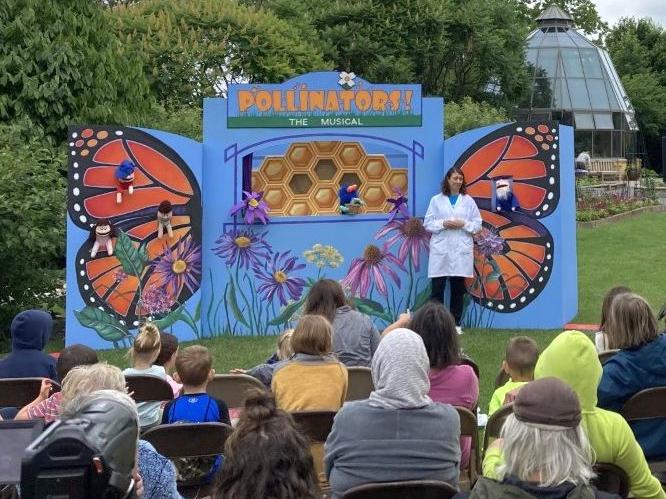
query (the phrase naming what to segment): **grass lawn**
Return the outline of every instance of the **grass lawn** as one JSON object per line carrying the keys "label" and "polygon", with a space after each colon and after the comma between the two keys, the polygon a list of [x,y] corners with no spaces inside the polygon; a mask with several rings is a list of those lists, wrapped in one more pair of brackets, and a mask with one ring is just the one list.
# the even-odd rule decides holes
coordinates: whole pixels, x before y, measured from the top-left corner
{"label": "grass lawn", "polygon": [[[593,229],[579,229],[578,235],[579,312],[574,321],[581,322],[598,323],[603,294],[611,287],[620,284],[627,285],[648,299],[656,310],[666,299],[664,288],[665,272],[666,214],[654,213]],[[480,407],[485,411],[494,387],[494,379],[508,339],[517,331],[499,330],[467,330],[461,338],[463,350],[479,364],[481,373]],[[249,367],[262,361],[271,355],[275,347],[275,337],[251,337],[247,338],[229,337],[208,340],[204,343],[213,351],[217,372],[224,372],[233,367]],[[124,350],[100,351],[100,356],[111,363],[123,367],[129,365]],[[534,337],[543,349],[560,331],[534,331],[520,331]]]}

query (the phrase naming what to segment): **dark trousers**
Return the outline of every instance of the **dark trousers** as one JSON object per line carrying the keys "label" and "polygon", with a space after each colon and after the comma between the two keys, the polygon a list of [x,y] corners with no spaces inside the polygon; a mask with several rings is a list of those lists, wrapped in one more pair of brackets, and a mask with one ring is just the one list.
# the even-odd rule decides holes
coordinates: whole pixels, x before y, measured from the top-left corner
{"label": "dark trousers", "polygon": [[463,302],[466,291],[465,282],[465,278],[458,276],[445,276],[432,278],[432,286],[431,299],[439,302],[443,304],[444,300],[444,292],[447,280],[449,280],[450,286],[450,305],[449,309],[455,320],[456,325],[459,326],[461,322],[463,310]]}

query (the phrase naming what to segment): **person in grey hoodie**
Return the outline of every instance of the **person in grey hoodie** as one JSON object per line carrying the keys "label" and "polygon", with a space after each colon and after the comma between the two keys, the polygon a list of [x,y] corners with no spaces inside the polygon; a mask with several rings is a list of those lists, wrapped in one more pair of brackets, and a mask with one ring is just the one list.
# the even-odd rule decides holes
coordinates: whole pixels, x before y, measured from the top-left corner
{"label": "person in grey hoodie", "polygon": [[333,426],[325,445],[325,470],[335,499],[353,487],[368,483],[428,479],[444,481],[457,488],[459,474],[460,450],[459,442],[460,424],[458,414],[452,406],[433,402],[428,396],[429,386],[429,360],[421,337],[409,329],[398,328],[385,335],[378,347],[372,361],[372,376],[375,388],[368,399],[346,403],[335,417]]}
{"label": "person in grey hoodie", "polygon": [[348,367],[360,366],[365,367],[370,367],[371,360],[380,340],[380,335],[369,317],[353,309],[348,305],[341,285],[336,281],[329,279],[321,279],[312,286],[306,301],[303,314],[310,314],[321,315],[327,318],[333,327],[333,349],[340,362],[344,363]]}

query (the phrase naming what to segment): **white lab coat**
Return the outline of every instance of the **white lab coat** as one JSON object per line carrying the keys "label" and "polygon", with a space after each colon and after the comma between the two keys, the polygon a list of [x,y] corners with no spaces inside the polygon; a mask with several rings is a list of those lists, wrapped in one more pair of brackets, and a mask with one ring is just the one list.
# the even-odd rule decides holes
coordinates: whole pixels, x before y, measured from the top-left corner
{"label": "white lab coat", "polygon": [[[482,219],[477,206],[472,197],[468,195],[460,194],[455,205],[451,205],[449,197],[441,193],[436,195],[431,200],[424,221],[425,227],[431,234],[428,269],[428,277],[456,276],[473,277],[473,234],[481,229]],[[447,229],[443,227],[444,220],[459,219],[466,221],[463,229]]]}

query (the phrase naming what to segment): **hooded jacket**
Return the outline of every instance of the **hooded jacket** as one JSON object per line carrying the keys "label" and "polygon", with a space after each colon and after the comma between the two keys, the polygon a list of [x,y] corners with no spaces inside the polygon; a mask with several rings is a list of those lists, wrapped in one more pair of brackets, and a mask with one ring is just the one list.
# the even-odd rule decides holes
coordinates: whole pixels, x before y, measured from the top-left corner
{"label": "hooded jacket", "polygon": [[53,324],[51,316],[47,312],[39,310],[28,310],[18,314],[12,321],[11,328],[12,352],[0,361],[0,378],[43,377],[58,381],[55,359],[42,351],[52,334]]}
{"label": "hooded jacket", "polygon": [[[666,334],[662,334],[651,342],[637,348],[620,351],[604,364],[602,377],[598,389],[598,405],[603,408],[618,412],[631,397],[640,391],[649,388],[666,386]],[[666,459],[666,419],[639,421],[629,423],[636,438],[648,459]]]}
{"label": "hooded jacket", "polygon": [[453,499],[484,499],[488,498],[497,499],[531,499],[535,498],[544,499],[619,499],[620,496],[599,491],[591,486],[581,485],[577,486],[571,483],[566,483],[551,487],[540,487],[535,484],[521,481],[509,476],[504,481],[500,482],[483,477],[481,477],[476,483],[472,491],[457,494]]}
{"label": "hooded jacket", "polygon": [[[582,423],[594,452],[597,462],[615,464],[624,470],[629,477],[631,494],[640,499],[666,498],[660,483],[651,473],[642,451],[627,422],[617,413],[597,408],[597,390],[602,374],[602,369],[594,343],[581,331],[565,331],[555,338],[540,356],[535,369],[535,379],[551,376],[556,377],[569,384],[579,397],[582,411]],[[501,452],[497,449],[491,449],[487,454],[483,464],[484,475],[493,478],[497,477],[496,469],[501,460]]]}

